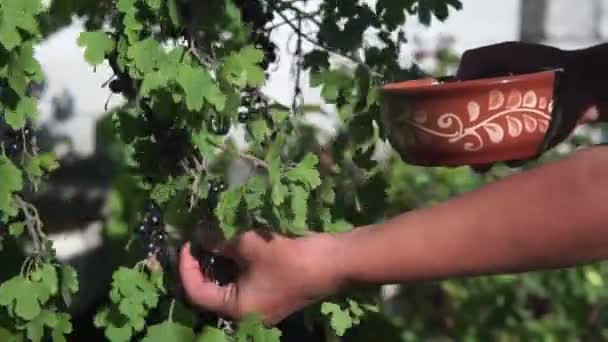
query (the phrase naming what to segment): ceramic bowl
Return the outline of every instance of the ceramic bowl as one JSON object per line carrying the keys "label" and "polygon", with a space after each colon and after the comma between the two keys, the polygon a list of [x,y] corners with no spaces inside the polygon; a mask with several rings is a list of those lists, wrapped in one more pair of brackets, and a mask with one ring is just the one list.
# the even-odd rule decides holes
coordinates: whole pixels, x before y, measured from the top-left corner
{"label": "ceramic bowl", "polygon": [[550,127],[553,112],[557,99],[555,95],[561,70],[550,70],[528,74],[466,81],[442,81],[430,78],[389,84],[382,88],[383,125],[394,148],[399,151],[404,161],[415,165],[432,166],[455,166],[488,164],[502,161],[523,160],[537,157],[541,152],[544,139]]}

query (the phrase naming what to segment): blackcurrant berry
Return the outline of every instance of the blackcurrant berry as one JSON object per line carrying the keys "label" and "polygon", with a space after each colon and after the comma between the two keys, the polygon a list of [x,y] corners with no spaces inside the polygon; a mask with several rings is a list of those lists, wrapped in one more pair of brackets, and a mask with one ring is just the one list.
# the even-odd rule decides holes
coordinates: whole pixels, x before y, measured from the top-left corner
{"label": "blackcurrant berry", "polygon": [[109,88],[112,93],[117,94],[122,92],[123,90],[122,83],[120,79],[113,79],[109,84]]}
{"label": "blackcurrant berry", "polygon": [[136,230],[137,233],[145,235],[150,233],[149,232],[151,231],[150,227],[143,223],[139,225],[138,226]]}

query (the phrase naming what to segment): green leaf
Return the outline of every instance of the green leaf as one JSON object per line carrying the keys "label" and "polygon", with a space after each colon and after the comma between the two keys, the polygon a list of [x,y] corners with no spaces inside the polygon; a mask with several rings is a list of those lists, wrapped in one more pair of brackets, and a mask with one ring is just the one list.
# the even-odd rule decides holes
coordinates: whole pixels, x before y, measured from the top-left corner
{"label": "green leaf", "polygon": [[330,323],[332,327],[338,336],[343,336],[345,332],[353,326],[353,320],[349,314],[348,310],[344,310],[340,308],[340,306],[334,303],[326,302],[321,305],[321,313],[325,315],[330,316]]}
{"label": "green leaf", "polygon": [[78,46],[85,48],[85,60],[94,67],[100,64],[105,60],[105,56],[114,49],[114,42],[104,31],[94,31],[90,32],[82,32],[77,40]]}
{"label": "green leaf", "polygon": [[76,270],[72,266],[66,265],[62,265],[60,268],[60,272],[61,278],[60,287],[61,295],[65,304],[69,306],[72,300],[72,296],[77,293],[79,289],[79,285],[78,276]]}
{"label": "green leaf", "polygon": [[260,142],[271,136],[271,131],[267,124],[265,119],[259,119],[252,121],[249,123],[249,127],[251,131],[253,137],[255,141]]}
{"label": "green leaf", "polygon": [[[127,56],[133,61],[133,65],[138,72],[135,76],[143,75],[144,76],[155,71],[158,66],[163,60],[167,58],[166,54],[158,41],[152,38],[148,38],[137,42],[128,48]],[[149,84],[151,81],[148,81]]]}
{"label": "green leaf", "polygon": [[239,323],[238,330],[236,333],[237,342],[248,342],[252,341],[257,342],[280,342],[281,332],[277,328],[267,329],[264,325],[261,316],[256,314],[249,314]]}
{"label": "green leaf", "polygon": [[291,208],[293,212],[294,218],[291,229],[291,232],[295,234],[302,234],[306,233],[307,229],[306,221],[308,210],[308,206],[307,201],[310,194],[307,190],[300,186],[291,186],[291,193],[292,199],[291,204]]}
{"label": "green leaf", "polygon": [[57,324],[57,316],[55,312],[50,311],[46,310],[42,310],[41,313],[32,320],[26,325],[26,336],[33,342],[40,342],[44,335],[44,331],[45,327],[54,328]]}
{"label": "green leaf", "polygon": [[215,211],[226,239],[231,239],[237,232],[236,221],[239,207],[243,198],[243,189],[239,186],[234,188],[230,189],[223,193]]}
{"label": "green leaf", "polygon": [[186,104],[189,110],[194,111],[200,111],[202,108],[205,100],[212,105],[219,111],[221,111],[225,105],[226,97],[219,89],[214,81],[206,71],[199,67],[193,67],[189,65],[182,64],[178,70],[177,81],[182,88],[184,92]]}
{"label": "green leaf", "polygon": [[5,122],[15,130],[19,130],[25,127],[27,120],[35,118],[37,111],[37,104],[35,99],[31,97],[22,97],[14,110],[8,110],[5,117]]}
{"label": "green leaf", "polygon": [[21,236],[24,232],[25,227],[25,223],[21,222],[16,222],[18,223],[14,223],[9,226],[9,234],[12,236],[17,238]]}
{"label": "green leaf", "polygon": [[169,79],[167,74],[162,71],[154,71],[156,72],[151,72],[144,74],[144,78],[141,87],[141,94],[148,97],[153,90],[162,89],[168,86]]}
{"label": "green leaf", "polygon": [[179,324],[168,321],[157,325],[149,326],[146,336],[141,342],[165,342],[169,341],[180,342],[193,342],[195,339],[195,335],[192,329]]}
{"label": "green leaf", "polygon": [[45,172],[51,172],[55,170],[59,167],[59,163],[57,162],[56,157],[54,153],[43,153],[31,158],[26,162],[25,169],[26,173],[30,179],[38,178],[43,176]]}
{"label": "green leaf", "polygon": [[57,319],[57,323],[52,330],[52,334],[53,342],[67,342],[65,335],[69,334],[73,331],[73,327],[70,321],[70,315],[63,313],[57,313],[56,315]]}
{"label": "green leaf", "polygon": [[23,187],[23,183],[21,171],[5,156],[0,155],[0,179],[3,179],[0,183],[0,212],[13,212],[14,210],[11,205],[12,199],[12,193],[20,191]]}
{"label": "green leaf", "polygon": [[133,334],[133,331],[130,325],[126,324],[123,326],[113,326],[115,325],[108,326],[105,330],[105,336],[112,342],[126,342],[130,341]]}
{"label": "green leaf", "polygon": [[54,266],[50,264],[46,263],[39,268],[31,274],[32,279],[38,279],[39,282],[45,285],[48,289],[49,293],[53,296],[57,294],[59,285],[57,272]]}
{"label": "green leaf", "polygon": [[183,190],[188,188],[190,184],[190,180],[188,176],[180,176],[175,178],[171,178],[164,183],[160,183],[156,184],[149,197],[154,200],[159,204],[163,204],[169,201],[172,197],[176,195],[178,191]]}
{"label": "green leaf", "polygon": [[177,2],[177,0],[167,0],[167,5],[170,19],[175,27],[180,27],[181,25],[181,19],[179,10]]}
{"label": "green leaf", "polygon": [[31,281],[19,276],[17,276],[3,283],[0,287],[0,306],[5,306],[11,312],[28,321],[33,319],[41,313],[41,304],[45,304],[50,299],[50,293],[48,287],[43,284]]}
{"label": "green leaf", "polygon": [[12,50],[21,43],[22,39],[19,29],[32,35],[36,36],[39,32],[36,16],[42,12],[44,8],[40,0],[3,0],[2,3],[0,22],[0,42],[8,52]]}
{"label": "green leaf", "polygon": [[160,291],[164,293],[166,292],[166,290],[164,286],[164,274],[162,270],[155,270],[157,271],[152,271],[150,274],[150,282]]}
{"label": "green leaf", "polygon": [[315,168],[318,163],[318,157],[310,152],[295,168],[287,172],[286,176],[290,181],[302,183],[304,185],[310,190],[315,189],[321,185],[320,172]]}
{"label": "green leaf", "polygon": [[248,209],[252,210],[260,208],[264,205],[264,197],[266,194],[268,187],[268,182],[264,177],[260,176],[255,176],[250,179],[246,185],[246,191],[244,197]]}
{"label": "green leaf", "polygon": [[273,109],[271,112],[272,119],[276,124],[280,124],[286,120],[288,117],[289,119],[289,112],[284,110],[280,110]]}
{"label": "green leaf", "polygon": [[264,55],[263,51],[252,46],[246,46],[237,53],[233,53],[225,60],[222,73],[225,78],[230,82],[240,87],[250,86],[251,87],[258,87],[264,84],[265,79],[264,72],[258,64],[263,61]]}
{"label": "green leaf", "polygon": [[197,342],[229,342],[231,341],[224,331],[213,327],[207,326],[204,330],[200,337],[198,338]]}

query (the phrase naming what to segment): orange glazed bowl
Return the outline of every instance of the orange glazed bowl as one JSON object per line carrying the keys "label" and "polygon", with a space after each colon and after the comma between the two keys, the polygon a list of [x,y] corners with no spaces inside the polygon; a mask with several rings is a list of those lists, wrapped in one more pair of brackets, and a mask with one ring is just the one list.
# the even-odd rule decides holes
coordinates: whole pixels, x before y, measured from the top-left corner
{"label": "orange glazed bowl", "polygon": [[550,70],[535,73],[475,80],[442,82],[431,78],[387,84],[382,90],[382,123],[394,148],[399,152],[406,163],[425,166],[456,166],[489,164],[502,161],[523,160],[537,157],[542,151],[544,139],[549,129],[557,99],[555,95],[561,70]]}

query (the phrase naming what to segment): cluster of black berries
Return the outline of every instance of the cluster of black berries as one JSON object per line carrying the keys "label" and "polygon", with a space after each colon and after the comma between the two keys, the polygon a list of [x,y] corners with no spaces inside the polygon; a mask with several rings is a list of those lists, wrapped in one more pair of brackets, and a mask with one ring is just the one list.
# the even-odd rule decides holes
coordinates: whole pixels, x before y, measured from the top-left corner
{"label": "cluster of black berries", "polygon": [[211,253],[202,248],[198,247],[196,244],[192,244],[191,252],[194,258],[198,260],[201,271],[206,277],[220,286],[224,286],[235,281],[238,275],[239,269],[237,264],[231,259]]}
{"label": "cluster of black berries", "polygon": [[268,102],[257,89],[245,89],[241,97],[241,104],[239,108],[238,115],[238,119],[240,123],[246,123],[250,120],[257,114],[261,114],[264,116],[266,116],[268,112]]}
{"label": "cluster of black berries", "polygon": [[1,132],[0,137],[0,144],[6,156],[15,161],[22,156],[23,152],[32,151],[34,144],[34,135],[32,130],[29,126],[21,130],[14,130],[7,128]]}
{"label": "cluster of black berries", "polygon": [[[234,261],[225,257],[213,254],[202,247],[202,240],[205,239],[205,234],[199,232],[200,236],[195,236],[191,244],[191,250],[193,257],[197,259],[199,263],[201,272],[209,279],[221,286],[228,284],[234,281],[238,274],[238,267]],[[203,217],[202,229],[213,229],[217,222],[213,213],[220,195],[226,190],[226,186],[224,182],[220,180],[211,180],[209,183],[209,192],[207,200],[207,211]]]}
{"label": "cluster of black berries", "polygon": [[164,224],[162,212],[159,206],[154,201],[149,201],[146,205],[146,210],[144,218],[137,228],[137,233],[142,237],[146,244],[145,246],[148,257],[157,256],[164,251],[168,236],[164,228]]}

